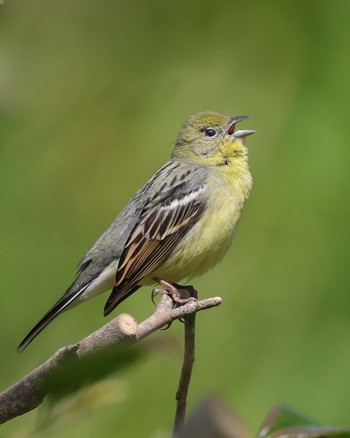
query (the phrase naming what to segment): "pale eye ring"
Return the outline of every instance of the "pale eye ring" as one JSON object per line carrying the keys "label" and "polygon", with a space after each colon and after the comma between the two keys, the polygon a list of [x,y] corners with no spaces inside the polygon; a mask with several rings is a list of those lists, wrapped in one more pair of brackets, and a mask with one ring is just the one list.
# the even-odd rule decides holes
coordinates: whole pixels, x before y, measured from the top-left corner
{"label": "pale eye ring", "polygon": [[204,132],[206,137],[212,137],[216,136],[217,132],[215,129],[211,128],[206,128]]}

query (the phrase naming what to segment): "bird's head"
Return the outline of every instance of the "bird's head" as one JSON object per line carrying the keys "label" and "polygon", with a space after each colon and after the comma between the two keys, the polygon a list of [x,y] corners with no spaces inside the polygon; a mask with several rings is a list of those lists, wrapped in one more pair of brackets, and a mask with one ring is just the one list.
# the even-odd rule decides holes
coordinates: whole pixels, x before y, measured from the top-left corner
{"label": "bird's head", "polygon": [[256,132],[252,130],[236,130],[236,124],[241,121],[249,117],[246,116],[239,116],[231,117],[225,116],[212,112],[202,112],[190,116],[183,124],[178,135],[173,153],[173,157],[203,165],[216,166],[228,164],[233,160],[245,159],[246,155],[246,149],[244,145],[244,138]]}

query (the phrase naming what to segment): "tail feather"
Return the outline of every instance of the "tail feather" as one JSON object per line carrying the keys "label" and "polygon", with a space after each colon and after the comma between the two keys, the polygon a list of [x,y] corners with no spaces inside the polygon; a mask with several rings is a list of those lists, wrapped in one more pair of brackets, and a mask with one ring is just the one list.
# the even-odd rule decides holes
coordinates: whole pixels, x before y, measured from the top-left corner
{"label": "tail feather", "polygon": [[75,294],[71,295],[63,295],[54,305],[39,321],[32,329],[17,347],[17,352],[22,352],[42,331],[62,312],[78,298],[86,289],[90,284],[89,283],[80,289]]}

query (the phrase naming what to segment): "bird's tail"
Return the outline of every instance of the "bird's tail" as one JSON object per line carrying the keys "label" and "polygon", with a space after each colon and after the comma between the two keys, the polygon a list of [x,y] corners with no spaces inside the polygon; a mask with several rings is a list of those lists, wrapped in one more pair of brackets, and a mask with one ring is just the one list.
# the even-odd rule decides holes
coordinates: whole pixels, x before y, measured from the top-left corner
{"label": "bird's tail", "polygon": [[71,305],[86,289],[90,284],[89,283],[83,287],[73,294],[66,294],[61,297],[54,305],[39,321],[26,336],[18,346],[16,350],[17,352],[21,352],[42,332],[57,316]]}

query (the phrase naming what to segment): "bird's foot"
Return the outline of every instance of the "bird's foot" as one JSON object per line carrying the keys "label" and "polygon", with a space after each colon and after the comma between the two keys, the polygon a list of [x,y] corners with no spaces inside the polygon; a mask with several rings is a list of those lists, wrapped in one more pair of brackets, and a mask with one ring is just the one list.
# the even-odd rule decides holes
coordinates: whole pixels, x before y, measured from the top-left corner
{"label": "bird's foot", "polygon": [[154,299],[156,295],[163,295],[165,294],[171,297],[174,303],[174,306],[180,306],[187,303],[191,301],[198,301],[198,296],[197,292],[193,286],[185,286],[174,283],[167,282],[158,278],[153,279],[161,286],[164,288],[162,289],[153,289],[152,294],[152,301],[155,305]]}
{"label": "bird's foot", "polygon": [[[154,305],[156,305],[155,300],[156,295],[163,295],[165,294],[171,297],[173,301],[175,307],[183,305],[191,301],[198,301],[198,294],[193,286],[185,286],[174,283],[167,282],[158,278],[153,279],[161,286],[165,289],[154,288],[152,291],[151,299]],[[162,330],[166,330],[169,329],[173,322],[169,322]],[[180,322],[184,323],[184,318],[179,318]]]}

